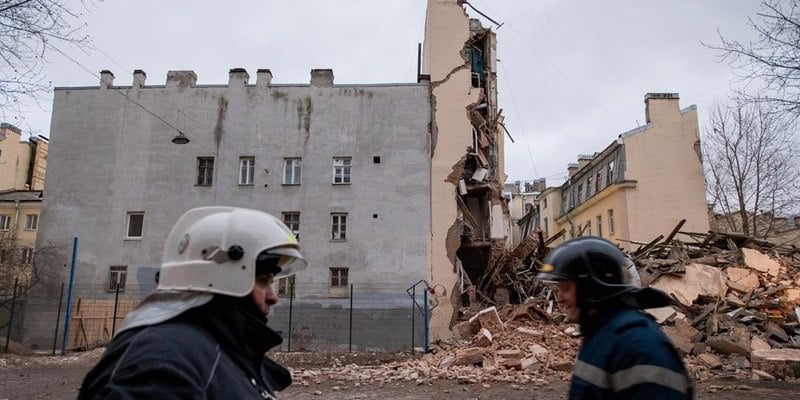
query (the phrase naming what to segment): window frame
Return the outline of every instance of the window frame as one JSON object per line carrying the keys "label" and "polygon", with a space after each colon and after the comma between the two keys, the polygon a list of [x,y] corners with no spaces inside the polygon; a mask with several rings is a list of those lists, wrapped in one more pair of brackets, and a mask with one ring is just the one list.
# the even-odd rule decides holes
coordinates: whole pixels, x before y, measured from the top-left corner
{"label": "window frame", "polygon": [[113,292],[117,290],[116,284],[119,282],[119,291],[121,292],[125,291],[126,283],[127,279],[128,265],[112,265],[108,267],[108,272],[106,286],[106,292]]}
{"label": "window frame", "polygon": [[32,265],[34,261],[34,257],[35,253],[34,249],[29,247],[25,247],[20,250],[20,264],[27,265]]}
{"label": "window frame", "polygon": [[331,241],[347,241],[347,236],[346,234],[347,230],[347,219],[348,213],[331,213]]}
{"label": "window frame", "polygon": [[[300,215],[302,213],[295,211],[288,211],[286,212],[282,212],[282,221],[294,234],[296,239],[299,239]],[[296,217],[296,222],[294,219],[290,220],[286,217]]]}
{"label": "window frame", "polygon": [[197,159],[197,173],[196,177],[195,186],[213,186],[213,177],[215,164],[215,160],[213,156],[198,156]]}
{"label": "window frame", "polygon": [[38,228],[38,214],[26,214],[26,217],[24,230],[29,231],[36,231]]}
{"label": "window frame", "polygon": [[338,289],[347,288],[349,285],[349,268],[345,267],[329,267],[329,284],[331,289]]}
{"label": "window frame", "polygon": [[[352,157],[346,156],[340,157],[333,157],[332,170],[332,185],[347,185],[351,184],[352,179]],[[338,178],[340,181],[336,182]]]}
{"label": "window frame", "polygon": [[238,185],[243,186],[254,186],[255,156],[244,156],[240,157],[238,183]]}
{"label": "window frame", "polygon": [[596,218],[597,226],[598,236],[602,237],[603,236],[602,229],[602,215],[597,215]]}
{"label": "window frame", "polygon": [[[284,160],[282,182],[283,185],[292,186],[300,185],[302,182],[302,157],[285,157]],[[290,179],[289,173],[291,173],[291,179]]]}
{"label": "window frame", "polygon": [[[144,220],[145,212],[143,211],[129,211],[126,215],[126,221],[125,240],[141,240],[143,237]],[[140,216],[141,218],[139,229],[139,236],[131,236],[131,219],[135,216]]]}
{"label": "window frame", "polygon": [[10,229],[10,220],[11,216],[6,214],[0,214],[0,231],[9,231]]}
{"label": "window frame", "polygon": [[290,296],[290,297],[294,295],[295,283],[296,283],[295,278],[296,275],[291,275],[287,277],[278,278],[276,282],[276,291],[277,295],[282,296]]}
{"label": "window frame", "polygon": [[615,221],[614,210],[612,209],[607,210],[608,220],[609,233],[610,235],[615,233]]}

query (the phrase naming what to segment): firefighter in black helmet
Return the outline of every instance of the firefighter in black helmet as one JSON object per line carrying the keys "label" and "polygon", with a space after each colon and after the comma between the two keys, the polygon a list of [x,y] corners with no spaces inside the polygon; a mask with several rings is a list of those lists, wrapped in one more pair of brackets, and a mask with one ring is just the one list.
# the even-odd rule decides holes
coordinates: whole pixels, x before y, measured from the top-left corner
{"label": "firefighter in black helmet", "polygon": [[570,322],[578,323],[584,339],[574,366],[569,399],[597,399],[693,399],[693,389],[680,357],[670,341],[653,320],[640,310],[670,305],[672,301],[664,292],[651,288],[640,288],[624,281],[625,254],[612,243],[599,237],[580,237],[568,241],[551,251],[537,276],[540,280],[556,282],[558,291],[557,300],[565,311]]}

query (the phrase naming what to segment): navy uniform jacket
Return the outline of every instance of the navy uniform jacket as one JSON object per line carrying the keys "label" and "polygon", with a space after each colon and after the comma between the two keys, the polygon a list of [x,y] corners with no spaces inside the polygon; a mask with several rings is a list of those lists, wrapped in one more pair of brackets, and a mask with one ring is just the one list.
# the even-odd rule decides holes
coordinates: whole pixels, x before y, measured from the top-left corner
{"label": "navy uniform jacket", "polygon": [[161,324],[128,329],[115,337],[99,362],[87,375],[81,387],[78,399],[275,399],[276,392],[291,384],[290,372],[263,355],[265,351],[282,342],[281,336],[266,326],[266,320],[261,321],[243,311],[220,306],[213,301],[208,304],[188,311]]}
{"label": "navy uniform jacket", "polygon": [[632,309],[614,310],[602,318],[600,323],[586,333],[574,367],[569,398],[585,400],[598,399],[615,399],[680,400],[693,398],[693,389],[679,355],[667,337],[650,317],[637,310]]}

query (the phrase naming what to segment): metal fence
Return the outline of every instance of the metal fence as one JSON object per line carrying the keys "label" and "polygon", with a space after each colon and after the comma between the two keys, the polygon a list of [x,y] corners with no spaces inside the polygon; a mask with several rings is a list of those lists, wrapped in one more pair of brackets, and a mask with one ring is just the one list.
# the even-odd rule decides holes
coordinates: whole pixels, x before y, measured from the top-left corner
{"label": "metal fence", "polygon": [[[428,351],[428,286],[423,280],[413,284],[380,283],[358,284],[334,288],[324,284],[301,283],[281,288],[280,301],[272,309],[269,319],[269,326],[280,333],[284,340],[279,349],[283,351],[348,351],[352,352],[373,351],[377,352]],[[35,312],[50,321],[36,321],[37,325],[52,327],[52,351],[88,349],[106,344],[120,327],[127,313],[154,289],[154,285],[128,286],[117,288],[108,288],[103,285],[74,284],[71,291],[62,284],[59,298],[54,295],[46,299],[16,299],[14,311],[4,313],[0,309],[0,329],[6,329],[9,333],[21,323],[20,311],[22,303],[27,302],[26,312]],[[5,344],[0,342],[0,351]]]}

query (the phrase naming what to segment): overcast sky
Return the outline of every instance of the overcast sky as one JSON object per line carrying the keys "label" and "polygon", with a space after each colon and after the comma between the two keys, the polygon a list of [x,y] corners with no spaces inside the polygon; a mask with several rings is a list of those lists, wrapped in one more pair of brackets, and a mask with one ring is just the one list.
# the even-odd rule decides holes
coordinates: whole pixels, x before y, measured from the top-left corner
{"label": "overcast sky", "polygon": [[[702,127],[712,106],[730,95],[731,85],[737,84],[733,70],[718,61],[718,53],[701,45],[701,41],[718,44],[717,32],[746,41],[754,35],[745,22],[758,10],[758,0],[470,0],[471,4],[503,25],[497,29],[499,100],[508,127],[516,143],[506,142],[506,171],[509,181],[547,177],[550,186],[562,183],[566,175],[566,163],[575,162],[578,154],[590,154],[603,149],[621,133],[644,124],[644,95],[648,92],[679,92],[681,108],[697,104]],[[144,69],[148,84],[164,85],[168,70],[194,69],[200,84],[227,84],[229,68],[246,67],[254,82],[257,68],[271,68],[274,83],[308,83],[311,68],[333,68],[336,84],[416,82],[417,44],[423,41],[426,0],[240,0],[232,3],[213,0],[108,0],[96,2],[87,5],[84,32],[91,37],[95,50],[64,49],[71,59],[51,52],[45,71],[55,86],[98,86],[100,69],[111,69],[116,75],[115,85],[131,85],[133,69]],[[41,107],[29,107],[21,128],[47,137],[59,134],[50,130],[51,103],[44,102]],[[493,25],[483,18],[484,27]],[[470,16],[480,17],[469,9]]]}

